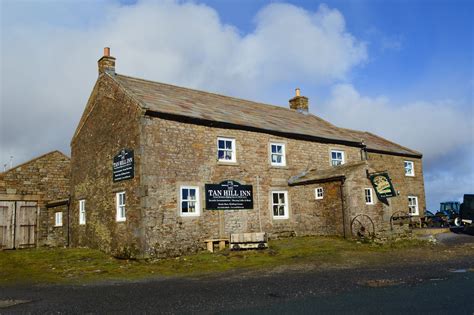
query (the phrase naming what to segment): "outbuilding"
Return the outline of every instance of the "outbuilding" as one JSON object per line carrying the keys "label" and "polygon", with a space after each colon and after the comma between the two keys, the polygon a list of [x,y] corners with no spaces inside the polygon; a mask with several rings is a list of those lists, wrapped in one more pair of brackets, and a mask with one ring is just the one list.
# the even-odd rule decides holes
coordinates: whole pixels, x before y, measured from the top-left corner
{"label": "outbuilding", "polygon": [[99,75],[71,143],[71,198],[70,213],[71,245],[94,247],[116,255],[141,257],[177,255],[205,248],[204,240],[226,238],[232,233],[265,232],[271,237],[298,235],[392,235],[403,231],[394,221],[404,218],[415,218],[424,212],[425,200],[421,153],[407,148],[371,133],[340,128],[310,113],[308,98],[301,96],[298,88],[287,108],[116,74],[115,61],[107,47],[99,63]]}

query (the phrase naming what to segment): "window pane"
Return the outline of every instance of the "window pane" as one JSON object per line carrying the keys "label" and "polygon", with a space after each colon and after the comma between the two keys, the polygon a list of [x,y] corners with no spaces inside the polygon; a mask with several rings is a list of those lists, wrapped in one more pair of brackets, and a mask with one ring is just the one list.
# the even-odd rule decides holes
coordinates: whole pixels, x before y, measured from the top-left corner
{"label": "window pane", "polygon": [[189,199],[192,200],[196,200],[196,190],[194,189],[189,189]]}
{"label": "window pane", "polygon": [[272,159],[272,163],[277,163],[277,156],[278,155],[272,154],[271,159]]}
{"label": "window pane", "polygon": [[225,151],[225,160],[232,160],[232,152],[230,151]]}
{"label": "window pane", "polygon": [[224,152],[226,151],[219,150],[218,153],[218,159],[220,160],[224,159]]}
{"label": "window pane", "polygon": [[193,213],[195,212],[195,202],[189,202],[188,205],[188,212]]}
{"label": "window pane", "polygon": [[182,203],[182,211],[183,213],[187,213],[188,211],[188,202],[184,201]]}
{"label": "window pane", "polygon": [[218,148],[220,149],[224,149],[225,147],[225,141],[223,140],[218,140]]}
{"label": "window pane", "polygon": [[277,151],[276,145],[271,145],[271,151],[272,153],[276,153]]}
{"label": "window pane", "polygon": [[278,216],[278,205],[274,205],[273,208],[273,212],[274,216]]}
{"label": "window pane", "polygon": [[280,216],[284,216],[284,206],[282,205],[280,206],[279,207],[279,214]]}
{"label": "window pane", "polygon": [[278,194],[277,193],[273,193],[273,202],[274,204],[278,204]]}
{"label": "window pane", "polygon": [[225,141],[226,143],[226,149],[227,149],[231,150],[232,148],[232,141]]}
{"label": "window pane", "polygon": [[276,158],[276,163],[281,164],[282,162],[282,156],[281,155],[277,155]]}
{"label": "window pane", "polygon": [[182,200],[188,200],[189,192],[189,190],[187,189],[182,189]]}
{"label": "window pane", "polygon": [[284,204],[285,202],[285,195],[282,193],[280,193],[279,196],[279,202],[280,204]]}

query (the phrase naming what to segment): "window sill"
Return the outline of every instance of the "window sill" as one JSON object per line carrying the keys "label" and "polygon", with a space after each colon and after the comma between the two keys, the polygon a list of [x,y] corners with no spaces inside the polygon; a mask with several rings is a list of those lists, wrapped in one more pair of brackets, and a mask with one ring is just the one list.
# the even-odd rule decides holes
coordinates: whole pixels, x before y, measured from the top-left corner
{"label": "window sill", "polygon": [[217,161],[217,165],[228,166],[239,166],[241,165],[237,162],[229,162],[221,161]]}
{"label": "window sill", "polygon": [[200,216],[200,214],[180,214],[180,217],[183,218],[199,218]]}
{"label": "window sill", "polygon": [[287,170],[290,168],[286,165],[275,165],[271,164],[270,167],[272,169],[283,169]]}
{"label": "window sill", "polygon": [[54,225],[55,228],[63,227],[63,225]]}
{"label": "window sill", "polygon": [[116,222],[120,223],[121,222],[126,222],[126,219],[116,219]]}
{"label": "window sill", "polygon": [[273,217],[273,220],[277,220],[278,221],[283,220],[287,220],[290,218],[288,217]]}
{"label": "window sill", "polygon": [[415,177],[415,175],[411,175],[405,174],[405,177]]}

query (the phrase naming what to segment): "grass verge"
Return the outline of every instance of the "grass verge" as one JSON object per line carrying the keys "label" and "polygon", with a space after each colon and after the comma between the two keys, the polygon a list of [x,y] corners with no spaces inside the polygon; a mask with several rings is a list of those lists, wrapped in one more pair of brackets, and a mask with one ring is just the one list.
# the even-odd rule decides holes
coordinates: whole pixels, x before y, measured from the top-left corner
{"label": "grass verge", "polygon": [[235,270],[250,270],[265,269],[270,271],[283,266],[295,266],[315,268],[326,266],[335,267],[348,267],[388,260],[411,251],[429,250],[431,246],[426,242],[414,240],[407,240],[381,245],[358,243],[335,237],[297,237],[286,239],[270,241],[270,249],[257,251],[232,251],[226,250],[215,253],[202,252],[191,255],[152,261],[143,261],[121,260],[113,258],[99,251],[90,249],[47,249],[17,250],[0,252],[0,285],[51,283],[63,283],[74,284],[113,280],[138,280],[152,277],[175,276],[189,276],[206,275]]}

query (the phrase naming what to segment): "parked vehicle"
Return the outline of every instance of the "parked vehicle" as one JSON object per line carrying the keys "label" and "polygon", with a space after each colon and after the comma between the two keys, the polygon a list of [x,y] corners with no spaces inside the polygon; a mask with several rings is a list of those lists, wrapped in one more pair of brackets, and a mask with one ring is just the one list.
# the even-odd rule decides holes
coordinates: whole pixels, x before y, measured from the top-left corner
{"label": "parked vehicle", "polygon": [[425,216],[421,219],[422,221],[422,226],[429,227],[444,227],[449,226],[448,220],[447,216],[440,212],[436,212],[438,213],[436,215],[431,212],[426,210],[425,212]]}
{"label": "parked vehicle", "polygon": [[447,217],[447,221],[449,225],[453,225],[460,226],[462,225],[460,213],[460,202],[454,201],[448,201],[444,202],[440,202],[440,210],[435,214],[438,215],[443,215]]}
{"label": "parked vehicle", "polygon": [[461,204],[460,211],[460,224],[471,225],[473,225],[474,219],[474,194],[465,194],[463,198],[463,203]]}

